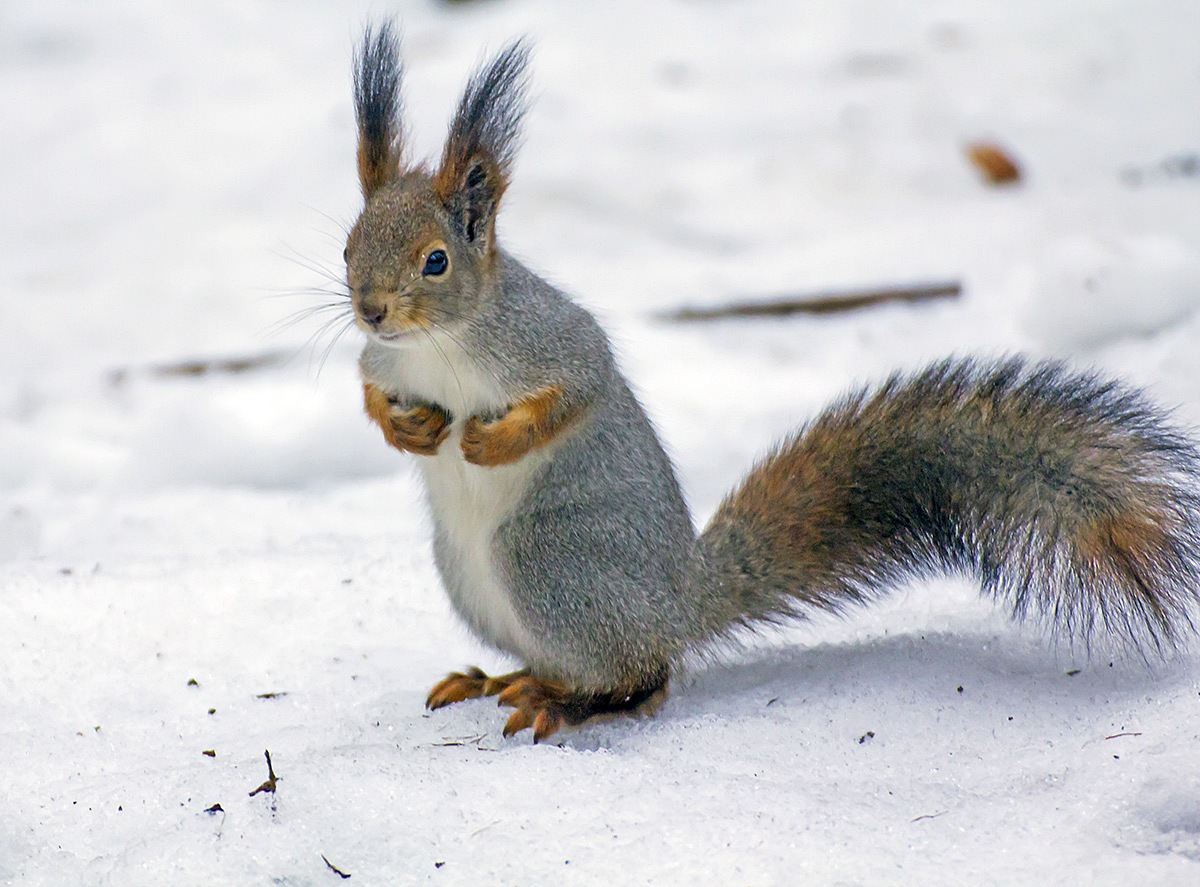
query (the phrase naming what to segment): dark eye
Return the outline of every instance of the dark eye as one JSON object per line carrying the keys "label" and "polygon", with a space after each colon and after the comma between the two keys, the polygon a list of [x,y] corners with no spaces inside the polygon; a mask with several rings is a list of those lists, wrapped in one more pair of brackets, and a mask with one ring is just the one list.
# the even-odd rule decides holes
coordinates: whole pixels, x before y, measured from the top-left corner
{"label": "dark eye", "polygon": [[343,252],[343,261],[348,264],[349,256],[348,246]]}
{"label": "dark eye", "polygon": [[448,266],[448,256],[444,250],[438,249],[431,252],[426,259],[422,274],[425,276],[438,276],[444,273]]}

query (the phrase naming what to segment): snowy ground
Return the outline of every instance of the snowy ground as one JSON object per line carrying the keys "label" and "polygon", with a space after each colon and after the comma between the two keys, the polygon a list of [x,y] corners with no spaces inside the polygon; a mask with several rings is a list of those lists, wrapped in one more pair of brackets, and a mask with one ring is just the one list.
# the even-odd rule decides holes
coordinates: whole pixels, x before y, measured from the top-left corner
{"label": "snowy ground", "polygon": [[[351,332],[324,359],[315,321],[274,328],[318,297],[296,293],[339,271],[342,231],[358,210],[347,66],[360,24],[389,3],[233,2],[169,4],[40,2],[0,4],[0,697],[0,880],[20,884],[340,884],[321,856],[362,884],[1200,884],[1200,665],[1190,656],[1155,666],[1050,647],[1035,626],[1013,627],[961,581],[924,583],[851,620],[795,627],[690,676],[657,718],[594,726],[543,746],[500,739],[501,714],[482,701],[425,714],[424,692],[451,666],[505,667],[455,623],[437,586],[414,476],[360,416]],[[410,108],[419,154],[435,154],[458,87],[483,48],[531,32],[538,98],[500,228],[508,246],[600,314],[676,460],[698,521],[766,444],[848,386],[950,352],[1060,355],[1145,385],[1189,426],[1200,422],[1200,183],[1176,157],[1200,151],[1200,4],[1179,0],[895,4],[881,0],[397,3],[407,34]],[[830,318],[681,327],[654,322],[651,312],[681,304],[944,279],[964,282],[961,300]],[[1027,168],[1022,187],[990,189],[964,161],[963,145],[979,137],[1002,141]],[[175,377],[155,369],[178,361],[278,354],[291,358],[254,371]],[[272,753],[278,791],[248,796],[267,776],[264,748]]]}

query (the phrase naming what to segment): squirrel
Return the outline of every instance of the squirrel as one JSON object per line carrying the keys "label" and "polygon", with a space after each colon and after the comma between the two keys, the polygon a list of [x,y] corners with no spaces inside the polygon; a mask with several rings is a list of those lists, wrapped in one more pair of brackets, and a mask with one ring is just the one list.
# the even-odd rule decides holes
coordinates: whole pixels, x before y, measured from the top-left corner
{"label": "squirrel", "polygon": [[366,339],[359,362],[366,411],[393,448],[416,456],[432,517],[435,565],[455,610],[479,639],[519,661],[521,670],[495,677],[473,668],[447,676],[428,693],[429,709],[487,695],[512,708],[504,736],[533,727],[535,742],[600,715],[648,711],[664,699],[671,676],[689,656],[760,625],[871,602],[905,579],[943,573],[970,575],[1017,618],[1038,617],[1074,642],[1104,631],[1140,652],[1167,652],[1189,633],[1200,592],[1200,456],[1191,441],[1138,391],[1049,361],[948,359],[844,397],[772,449],[725,500],[697,536],[669,458],[616,364],[608,339],[593,316],[498,245],[494,222],[511,173],[527,91],[528,45],[516,40],[469,77],[435,170],[405,161],[401,93],[402,66],[397,28],[388,22],[368,27],[354,61],[357,169],[365,204],[344,249],[350,308]]}

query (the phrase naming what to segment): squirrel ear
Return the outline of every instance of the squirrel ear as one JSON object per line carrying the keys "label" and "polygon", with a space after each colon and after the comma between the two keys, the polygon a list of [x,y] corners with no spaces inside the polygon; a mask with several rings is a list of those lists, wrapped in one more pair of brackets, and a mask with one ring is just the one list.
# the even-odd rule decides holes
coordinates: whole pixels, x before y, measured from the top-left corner
{"label": "squirrel ear", "polygon": [[496,209],[508,183],[519,137],[521,119],[526,108],[528,46],[520,39],[510,44],[489,64],[477,71],[469,80],[452,122],[439,168],[433,178],[434,191],[450,213],[461,234],[469,241],[482,240],[490,246]]}
{"label": "squirrel ear", "polygon": [[369,26],[365,31],[361,48],[355,55],[353,81],[355,109],[358,132],[357,165],[362,192],[366,198],[399,176],[402,150],[401,91],[402,64],[400,57],[400,40],[391,21],[385,21],[376,29]]}

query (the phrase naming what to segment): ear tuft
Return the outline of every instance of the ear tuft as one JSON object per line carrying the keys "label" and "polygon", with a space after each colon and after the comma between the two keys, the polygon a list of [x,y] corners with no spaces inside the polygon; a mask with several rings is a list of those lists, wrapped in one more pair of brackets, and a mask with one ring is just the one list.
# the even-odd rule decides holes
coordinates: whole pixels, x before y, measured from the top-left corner
{"label": "ear tuft", "polygon": [[364,33],[362,45],[355,57],[353,82],[355,109],[358,132],[357,164],[362,193],[367,197],[399,176],[403,143],[401,112],[401,93],[402,65],[400,55],[400,39],[392,22],[385,21],[376,28],[369,26]]}
{"label": "ear tuft", "polygon": [[487,65],[479,69],[469,80],[453,119],[439,168],[433,179],[435,193],[447,208],[467,239],[473,241],[486,231],[490,234],[497,205],[508,184],[520,134],[520,125],[527,106],[527,84],[528,46],[523,39],[509,45]]}

